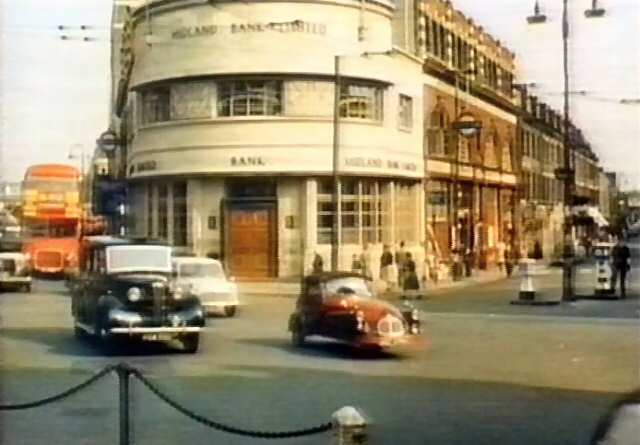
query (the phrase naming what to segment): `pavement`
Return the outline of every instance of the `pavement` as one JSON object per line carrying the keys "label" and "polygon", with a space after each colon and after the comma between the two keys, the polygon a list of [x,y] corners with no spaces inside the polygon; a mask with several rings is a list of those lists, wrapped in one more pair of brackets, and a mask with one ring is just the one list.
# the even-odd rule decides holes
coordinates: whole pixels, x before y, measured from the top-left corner
{"label": "pavement", "polygon": [[[286,297],[294,297],[298,295],[300,291],[300,283],[298,280],[286,279],[273,279],[275,280],[259,281],[238,282],[238,288],[241,294],[262,295],[270,295]],[[450,278],[439,281],[436,285],[429,281],[426,288],[420,290],[421,295],[425,295],[442,290],[449,289],[454,289],[505,279],[505,273],[495,268],[488,270],[474,270],[472,276],[468,277],[464,277],[455,281]],[[388,298],[394,298],[404,293],[396,291],[386,293]],[[383,287],[383,282],[377,280],[376,284],[377,289]],[[539,267],[545,269],[549,267],[546,264]]]}

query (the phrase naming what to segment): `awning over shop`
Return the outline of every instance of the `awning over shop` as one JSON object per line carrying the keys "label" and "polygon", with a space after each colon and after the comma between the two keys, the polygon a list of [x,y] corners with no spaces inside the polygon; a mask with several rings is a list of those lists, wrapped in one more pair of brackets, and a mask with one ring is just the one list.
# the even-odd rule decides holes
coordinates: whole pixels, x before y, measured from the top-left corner
{"label": "awning over shop", "polygon": [[588,206],[585,205],[581,206],[574,206],[571,213],[575,216],[585,218],[583,217],[591,218],[598,227],[602,227],[609,226],[608,222],[597,207],[593,206]]}

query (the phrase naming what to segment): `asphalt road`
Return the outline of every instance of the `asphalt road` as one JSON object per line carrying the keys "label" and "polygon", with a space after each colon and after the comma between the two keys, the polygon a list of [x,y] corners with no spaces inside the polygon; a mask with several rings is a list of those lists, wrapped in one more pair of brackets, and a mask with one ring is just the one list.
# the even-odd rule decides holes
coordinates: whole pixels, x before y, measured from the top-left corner
{"label": "asphalt road", "polygon": [[[78,383],[109,363],[124,361],[138,368],[171,396],[201,414],[234,426],[257,430],[278,431],[309,427],[326,422],[334,411],[347,404],[361,408],[370,422],[370,444],[586,444],[596,422],[615,398],[640,385],[639,326],[637,316],[637,296],[621,302],[577,301],[576,306],[562,305],[546,308],[512,306],[508,303],[516,281],[504,281],[438,293],[418,304],[424,319],[427,349],[380,355],[362,355],[340,345],[320,342],[299,351],[290,346],[285,326],[294,301],[287,298],[246,296],[246,304],[234,319],[214,318],[209,321],[199,354],[187,355],[165,347],[127,347],[116,357],[107,357],[95,344],[73,338],[68,298],[61,283],[38,282],[32,294],[8,293],[0,295],[0,392],[2,403],[18,403],[46,397]],[[118,443],[117,379],[112,375],[67,400],[26,411],[0,412],[0,444],[45,444],[56,443],[94,445]],[[215,431],[200,425],[174,411],[135,381],[132,385],[132,431],[135,444],[213,443],[249,444],[262,441]],[[329,444],[334,440],[330,432],[314,436],[280,441],[297,444]]]}

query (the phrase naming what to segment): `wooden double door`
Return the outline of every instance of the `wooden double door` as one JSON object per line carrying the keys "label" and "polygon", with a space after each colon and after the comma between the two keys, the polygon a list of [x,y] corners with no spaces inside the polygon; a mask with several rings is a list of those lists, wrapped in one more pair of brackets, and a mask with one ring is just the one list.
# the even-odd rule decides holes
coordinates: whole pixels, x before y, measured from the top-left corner
{"label": "wooden double door", "polygon": [[277,276],[277,249],[276,204],[271,202],[231,202],[226,205],[225,216],[225,255],[230,273],[234,276],[243,278],[256,279],[273,277]]}

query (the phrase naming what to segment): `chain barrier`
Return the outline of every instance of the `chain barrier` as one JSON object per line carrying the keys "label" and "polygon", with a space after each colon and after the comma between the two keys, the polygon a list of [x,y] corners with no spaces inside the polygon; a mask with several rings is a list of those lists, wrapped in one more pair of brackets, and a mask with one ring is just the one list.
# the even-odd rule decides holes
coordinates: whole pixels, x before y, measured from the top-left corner
{"label": "chain barrier", "polygon": [[195,421],[211,428],[233,434],[264,439],[284,439],[305,436],[327,432],[333,428],[331,421],[312,428],[283,432],[277,432],[255,431],[242,429],[226,425],[206,418],[186,408],[166,395],[161,390],[145,377],[138,370],[132,370],[132,374],[160,399],[184,415]]}
{"label": "chain barrier", "polygon": [[56,402],[67,397],[69,397],[94,383],[98,380],[115,370],[117,366],[110,365],[105,368],[88,379],[84,382],[69,389],[59,394],[43,399],[36,401],[18,404],[0,405],[0,411],[18,410],[34,408]]}
{"label": "chain barrier", "polygon": [[125,428],[124,435],[121,439],[121,443],[129,443],[128,438],[128,395],[129,391],[127,382],[129,374],[138,379],[143,385],[160,399],[179,412],[197,422],[214,429],[232,434],[264,439],[286,439],[317,434],[329,431],[335,426],[331,421],[315,427],[305,429],[279,432],[257,431],[242,429],[211,420],[190,410],[174,400],[164,393],[153,383],[142,375],[140,371],[124,363],[108,366],[85,381],[59,394],[40,400],[26,403],[16,404],[0,405],[0,411],[19,410],[39,407],[69,397],[94,383],[111,372],[117,371],[121,385],[125,383],[124,395],[127,399],[124,406],[121,406],[121,417],[126,425],[120,425]]}

